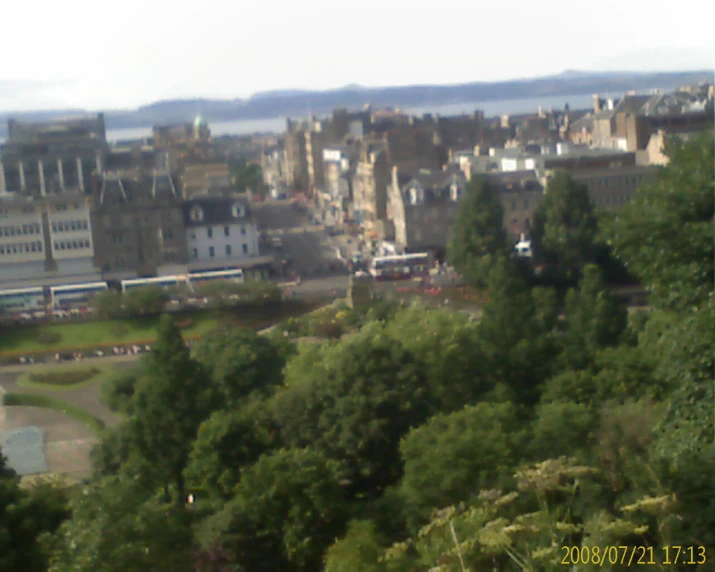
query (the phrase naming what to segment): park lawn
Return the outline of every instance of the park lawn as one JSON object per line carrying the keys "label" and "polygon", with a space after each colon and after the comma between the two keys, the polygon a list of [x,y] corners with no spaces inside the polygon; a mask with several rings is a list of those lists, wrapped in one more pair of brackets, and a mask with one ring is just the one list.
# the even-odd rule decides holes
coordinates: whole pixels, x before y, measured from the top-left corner
{"label": "park lawn", "polygon": [[[115,369],[113,364],[100,364],[83,362],[85,363],[61,363],[53,366],[49,366],[42,364],[37,364],[33,366],[28,366],[26,370],[20,377],[17,383],[18,387],[39,389],[53,391],[57,391],[72,390],[99,382],[103,382]],[[72,371],[80,371],[89,370],[93,368],[99,370],[98,372],[88,379],[77,383],[69,384],[58,384],[38,382],[34,382],[29,379],[32,373],[50,373]]]}
{"label": "park lawn", "polygon": [[[75,349],[117,345],[128,345],[134,343],[150,343],[156,339],[159,316],[144,317],[76,323],[55,323],[51,324],[18,326],[7,330],[0,330],[0,355],[19,355],[43,352],[48,353],[67,351]],[[175,315],[178,321],[192,319],[192,324],[181,331],[185,338],[192,338],[201,336],[216,328],[220,324],[215,312],[205,311]],[[60,337],[57,342],[45,344],[38,341],[40,332],[56,332]]]}

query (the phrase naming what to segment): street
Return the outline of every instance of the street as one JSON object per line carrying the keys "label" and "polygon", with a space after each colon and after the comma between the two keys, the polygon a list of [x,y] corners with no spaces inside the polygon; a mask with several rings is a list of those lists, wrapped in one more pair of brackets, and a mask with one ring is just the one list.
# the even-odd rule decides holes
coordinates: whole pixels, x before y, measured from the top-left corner
{"label": "street", "polygon": [[[281,251],[284,255],[284,259],[292,261],[288,270],[305,277],[317,275],[321,269],[325,272],[329,263],[335,263],[337,259],[335,249],[337,242],[330,238],[323,227],[313,224],[309,212],[305,209],[300,209],[282,200],[281,202],[268,202],[254,205],[254,215],[260,229],[267,234],[281,237],[282,243]],[[345,278],[343,283],[347,283]]]}

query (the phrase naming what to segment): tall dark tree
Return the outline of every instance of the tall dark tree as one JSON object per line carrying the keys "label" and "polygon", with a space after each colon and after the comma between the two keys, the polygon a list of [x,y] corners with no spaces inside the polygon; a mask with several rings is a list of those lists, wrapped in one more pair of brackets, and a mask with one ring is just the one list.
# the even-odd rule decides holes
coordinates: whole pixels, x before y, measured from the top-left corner
{"label": "tall dark tree", "polygon": [[577,289],[572,289],[567,293],[565,309],[566,319],[565,335],[563,339],[565,346],[563,357],[568,367],[575,369],[584,368],[591,364],[597,352],[602,348],[618,345],[621,341],[627,326],[627,309],[609,293],[603,282],[600,270],[594,265],[586,265]]}
{"label": "tall dark tree", "polygon": [[180,504],[184,503],[185,489],[183,472],[187,464],[192,444],[200,425],[216,407],[216,395],[209,383],[203,367],[193,358],[171,316],[163,315],[160,322],[158,340],[144,366],[146,371],[137,383],[133,399],[132,416],[129,421],[135,447],[140,456],[151,463],[159,485],[164,486],[168,496],[170,484],[176,488],[175,501]]}
{"label": "tall dark tree", "polygon": [[496,259],[509,253],[506,231],[503,226],[503,207],[496,193],[488,184],[484,178],[474,177],[467,186],[465,195],[460,205],[452,237],[448,246],[448,259],[463,275],[469,283],[481,288],[486,287],[488,274]]}
{"label": "tall dark tree", "polygon": [[597,220],[592,207],[586,186],[575,182],[567,172],[557,171],[548,182],[546,193],[535,214],[533,227],[531,235],[532,239],[535,261],[545,266],[546,273],[559,281],[564,280],[571,282],[576,280],[583,266],[594,260],[596,239],[598,228]]}
{"label": "tall dark tree", "polygon": [[506,398],[523,403],[535,403],[538,399],[538,388],[551,374],[559,350],[551,329],[554,319],[552,315],[553,308],[550,303],[537,311],[535,300],[549,301],[550,297],[542,290],[531,291],[525,281],[515,269],[513,260],[500,259],[489,274],[488,299],[483,308],[478,330],[479,347],[483,362],[484,380],[494,389],[507,390]]}

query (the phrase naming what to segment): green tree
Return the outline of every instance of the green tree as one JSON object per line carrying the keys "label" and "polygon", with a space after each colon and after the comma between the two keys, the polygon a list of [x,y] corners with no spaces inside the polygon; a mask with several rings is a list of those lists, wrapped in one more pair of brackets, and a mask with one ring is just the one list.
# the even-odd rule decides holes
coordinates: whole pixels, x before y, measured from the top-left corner
{"label": "green tree", "polygon": [[589,451],[592,444],[593,434],[598,426],[598,415],[596,411],[584,404],[566,401],[562,402],[541,403],[536,409],[536,415],[531,428],[531,442],[529,448],[529,456],[536,462],[568,455],[575,457],[582,457]]}
{"label": "green tree", "polygon": [[713,219],[715,207],[713,199],[715,174],[713,134],[709,131],[684,143],[673,141],[665,148],[670,161],[666,167],[661,168],[656,183],[640,189],[630,203],[614,216],[606,232],[615,253],[650,292],[650,302],[663,309],[677,309],[706,303],[714,288],[714,270]]}
{"label": "green tree", "polygon": [[263,454],[280,446],[278,429],[262,401],[257,401],[234,411],[217,411],[199,427],[198,434],[193,446],[186,473],[189,487],[199,487],[220,498],[228,499],[232,497],[235,488],[239,481],[242,470],[252,464]]}
{"label": "green tree", "polygon": [[46,533],[54,533],[61,524],[69,515],[66,496],[63,490],[50,484],[39,484],[29,489],[20,487],[19,477],[7,466],[5,458],[0,450],[0,570],[11,572],[41,572],[47,569],[47,556],[40,543],[41,536]]}
{"label": "green tree", "polygon": [[135,480],[115,477],[111,477],[86,487],[75,496],[71,504],[72,517],[61,526],[55,537],[47,540],[52,552],[50,572],[113,572],[119,570],[157,570],[192,571],[191,556],[193,537],[189,523],[176,508],[164,505]]}
{"label": "green tree", "polygon": [[601,348],[619,345],[627,326],[627,310],[622,304],[610,295],[602,281],[600,270],[594,265],[587,265],[583,271],[583,276],[578,285],[578,289],[570,289],[566,297],[565,311],[566,317],[565,334],[562,340],[565,347],[562,355],[567,366],[576,369],[587,367]]}
{"label": "green tree", "polygon": [[248,163],[244,157],[238,157],[229,161],[229,168],[233,178],[236,189],[242,192],[264,193],[264,189],[262,172],[260,165],[255,163]]}
{"label": "green tree", "polygon": [[341,534],[347,518],[348,510],[339,485],[337,467],[321,455],[309,449],[284,449],[262,457],[253,465],[244,471],[234,499],[219,513],[210,518],[204,525],[204,543],[220,542],[241,570],[261,572],[266,570],[311,571],[319,569],[326,549]]}
{"label": "green tree", "polygon": [[103,292],[99,292],[92,297],[91,302],[91,307],[97,315],[105,319],[115,318],[121,316],[123,311],[122,306],[123,298],[121,293],[113,290],[108,290]]}
{"label": "green tree", "polygon": [[216,395],[208,382],[207,376],[201,365],[192,358],[179,330],[170,316],[164,315],[160,320],[158,340],[145,364],[146,370],[136,385],[130,421],[134,445],[138,454],[153,467],[159,485],[164,486],[168,497],[170,484],[176,487],[175,501],[183,507],[185,497],[184,472],[199,425],[217,408]]}
{"label": "green tree", "polygon": [[204,366],[211,376],[212,381],[227,408],[241,406],[247,397],[253,394],[268,395],[283,381],[283,369],[285,365],[284,351],[268,338],[248,329],[219,330],[206,336],[196,345],[194,352],[197,358]]}
{"label": "green tree", "polygon": [[[402,343],[407,350],[420,357],[425,365],[425,372],[437,410],[443,412],[459,410],[467,404],[476,402],[481,395],[488,389],[482,382],[477,323],[469,320],[467,315],[444,309],[425,309],[419,306],[399,310],[385,326],[385,332],[397,343]],[[405,332],[413,332],[413,335],[405,336]]]}
{"label": "green tree", "polygon": [[400,447],[405,467],[400,489],[410,513],[409,517],[412,526],[424,524],[432,511],[463,501],[483,488],[496,488],[513,473],[514,454],[519,442],[519,428],[514,407],[509,404],[495,404],[481,403],[450,414],[438,414],[423,425],[413,430],[403,439]]}
{"label": "green tree", "polygon": [[587,186],[576,183],[567,172],[557,171],[549,180],[544,198],[537,209],[531,234],[535,260],[545,265],[547,272],[557,280],[574,281],[585,264],[593,261],[598,226],[589,197]]}
{"label": "green tree", "polygon": [[536,311],[535,297],[524,280],[514,268],[512,261],[500,259],[489,274],[488,301],[483,306],[481,319],[478,328],[479,347],[483,362],[484,380],[493,388],[506,389],[508,398],[518,403],[533,404],[538,400],[539,386],[551,376],[558,350],[553,333],[549,331],[554,318],[548,314],[553,310],[548,307]]}
{"label": "green tree", "polygon": [[327,551],[324,572],[383,572],[387,569],[380,561],[386,545],[385,541],[376,530],[374,523],[367,521],[351,521],[346,534],[343,538],[335,542]]}
{"label": "green tree", "polygon": [[468,184],[457,215],[452,237],[448,246],[448,257],[451,262],[463,275],[470,284],[479,287],[485,287],[490,269],[497,258],[508,254],[507,236],[503,226],[503,207],[496,193],[488,184],[484,178],[475,177]]}
{"label": "green tree", "polygon": [[150,285],[130,290],[122,294],[122,303],[125,313],[131,316],[154,315],[162,313],[169,298],[167,293],[159,286]]}
{"label": "green tree", "polygon": [[422,362],[400,344],[392,340],[378,329],[369,329],[325,349],[308,350],[307,356],[294,361],[287,369],[286,390],[277,395],[273,405],[285,442],[294,447],[311,446],[328,457],[342,462],[346,480],[352,493],[374,495],[400,478],[399,440],[409,429],[422,423],[434,409]]}

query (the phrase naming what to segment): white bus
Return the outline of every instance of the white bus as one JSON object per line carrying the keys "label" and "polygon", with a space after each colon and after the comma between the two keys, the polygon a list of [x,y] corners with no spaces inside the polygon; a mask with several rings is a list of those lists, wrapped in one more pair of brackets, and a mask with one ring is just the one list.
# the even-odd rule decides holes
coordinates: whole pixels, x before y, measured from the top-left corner
{"label": "white bus", "polygon": [[33,287],[31,288],[13,289],[0,291],[0,308],[3,313],[10,314],[20,312],[34,312],[46,310],[46,300],[43,287]]}
{"label": "white bus", "polygon": [[50,292],[51,304],[54,309],[74,308],[87,306],[92,296],[99,292],[106,291],[108,287],[106,282],[93,282],[91,283],[84,283],[51,287]]}
{"label": "white bus", "polygon": [[231,270],[227,270],[191,273],[190,273],[188,277],[191,284],[199,284],[205,282],[217,280],[227,280],[238,283],[244,283],[244,274],[242,269],[233,269]]}
{"label": "white bus", "polygon": [[406,279],[418,276],[428,276],[431,265],[431,256],[427,253],[417,253],[413,254],[396,255],[373,258],[369,266],[369,271],[373,278],[377,280],[393,280]]}
{"label": "white bus", "polygon": [[166,276],[150,278],[132,279],[122,280],[121,285],[122,293],[132,289],[154,285],[155,286],[159,286],[163,288],[167,288],[175,286],[187,285],[187,277],[183,275],[174,275],[170,276]]}

